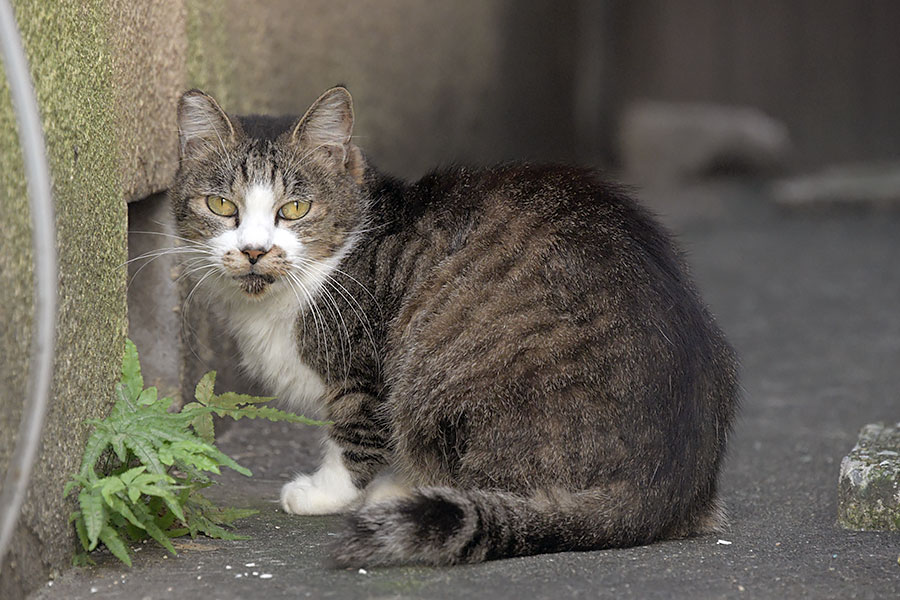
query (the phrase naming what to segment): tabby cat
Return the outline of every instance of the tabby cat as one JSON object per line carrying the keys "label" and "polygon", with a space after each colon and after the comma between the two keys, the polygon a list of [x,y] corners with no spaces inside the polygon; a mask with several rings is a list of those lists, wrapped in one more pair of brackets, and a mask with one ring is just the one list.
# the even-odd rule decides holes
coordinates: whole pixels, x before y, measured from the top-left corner
{"label": "tabby cat", "polygon": [[336,563],[349,566],[407,563],[454,564],[541,553],[629,546],[719,530],[724,522],[716,481],[738,398],[735,355],[697,294],[669,235],[620,188],[585,168],[515,164],[483,169],[457,167],[436,171],[412,185],[377,172],[352,140],[353,110],[348,90],[338,86],[325,92],[301,118],[228,116],[211,97],[195,89],[184,94],[178,106],[181,163],[169,194],[197,283],[223,312],[245,369],[290,405],[310,411],[318,406],[330,421],[322,467],[283,486],[280,502],[286,512],[305,515],[348,513],[348,526],[335,551]]}

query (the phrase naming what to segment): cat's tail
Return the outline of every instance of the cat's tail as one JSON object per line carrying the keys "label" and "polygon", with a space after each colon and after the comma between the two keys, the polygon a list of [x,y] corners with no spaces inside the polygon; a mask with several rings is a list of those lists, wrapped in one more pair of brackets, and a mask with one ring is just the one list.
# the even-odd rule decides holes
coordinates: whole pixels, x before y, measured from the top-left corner
{"label": "cat's tail", "polygon": [[545,493],[527,497],[506,493],[433,487],[416,489],[411,496],[365,506],[349,516],[348,530],[338,541],[333,556],[337,566],[351,567],[412,563],[446,565],[573,550],[586,550],[641,545],[663,537],[677,537],[719,529],[725,520],[722,511],[714,498],[701,512],[689,511],[695,515],[688,524],[683,515],[674,526],[665,507],[672,499],[654,501],[646,491],[636,493],[633,503],[622,497],[621,491],[592,490],[575,493]]}

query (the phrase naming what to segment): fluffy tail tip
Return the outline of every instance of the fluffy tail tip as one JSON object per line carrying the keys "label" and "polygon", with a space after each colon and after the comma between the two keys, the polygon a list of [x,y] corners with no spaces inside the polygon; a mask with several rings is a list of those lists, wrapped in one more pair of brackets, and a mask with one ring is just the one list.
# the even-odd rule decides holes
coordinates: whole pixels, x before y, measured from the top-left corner
{"label": "fluffy tail tip", "polygon": [[332,553],[333,566],[340,568],[412,563],[447,565],[466,561],[460,554],[474,525],[467,523],[466,499],[457,491],[445,488],[428,488],[418,490],[408,497],[365,506],[348,517],[346,530],[338,539]]}

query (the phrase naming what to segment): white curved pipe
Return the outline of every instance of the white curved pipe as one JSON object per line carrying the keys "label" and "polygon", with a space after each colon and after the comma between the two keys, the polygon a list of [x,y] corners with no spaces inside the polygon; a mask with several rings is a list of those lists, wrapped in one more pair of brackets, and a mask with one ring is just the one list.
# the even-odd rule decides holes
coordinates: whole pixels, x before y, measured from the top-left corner
{"label": "white curved pipe", "polygon": [[34,313],[28,387],[16,447],[9,464],[0,493],[0,569],[15,527],[27,489],[38,448],[49,398],[56,337],[56,316],[58,287],[55,219],[50,176],[40,118],[26,58],[12,8],[8,0],[0,0],[0,48],[18,123],[29,197],[33,230],[34,266]]}

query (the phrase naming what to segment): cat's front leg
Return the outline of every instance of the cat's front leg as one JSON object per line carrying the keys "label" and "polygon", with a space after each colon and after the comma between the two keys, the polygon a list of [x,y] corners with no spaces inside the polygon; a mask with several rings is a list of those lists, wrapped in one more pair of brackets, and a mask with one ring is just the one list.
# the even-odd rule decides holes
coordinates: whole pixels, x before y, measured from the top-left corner
{"label": "cat's front leg", "polygon": [[330,427],[325,457],[319,469],[311,475],[300,475],[281,489],[281,505],[287,513],[309,515],[333,514],[343,512],[352,506],[361,496],[363,490],[388,462],[387,435],[376,419],[376,399],[372,396],[360,393],[342,395],[329,404],[330,419],[334,422]]}

